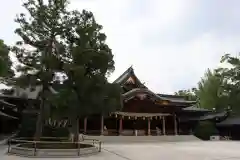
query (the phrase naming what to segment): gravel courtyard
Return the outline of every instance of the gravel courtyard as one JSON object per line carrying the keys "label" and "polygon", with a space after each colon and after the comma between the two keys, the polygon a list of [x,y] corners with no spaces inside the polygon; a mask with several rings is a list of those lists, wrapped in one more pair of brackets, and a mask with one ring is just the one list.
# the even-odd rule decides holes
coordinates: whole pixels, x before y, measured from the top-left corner
{"label": "gravel courtyard", "polygon": [[[240,146],[240,143],[236,141],[232,141],[218,142],[185,142],[171,143],[173,142],[165,143],[155,143],[121,144],[107,144],[103,145],[103,151],[96,155],[86,157],[76,158],[63,158],[63,160],[71,159],[92,160],[161,160],[220,160],[240,160],[240,154],[239,150]],[[21,160],[32,159],[30,158],[18,157],[5,155],[6,150],[6,146],[0,146],[0,160]],[[44,160],[57,159],[55,158],[31,158],[34,159],[40,159]]]}

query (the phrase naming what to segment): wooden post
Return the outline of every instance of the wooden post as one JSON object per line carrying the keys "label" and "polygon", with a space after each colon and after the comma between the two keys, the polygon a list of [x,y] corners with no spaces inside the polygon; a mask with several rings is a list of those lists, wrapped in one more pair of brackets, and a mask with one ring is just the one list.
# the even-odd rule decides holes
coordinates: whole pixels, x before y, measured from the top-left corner
{"label": "wooden post", "polygon": [[123,126],[122,125],[122,117],[120,117],[119,122],[119,135],[121,135]]}
{"label": "wooden post", "polygon": [[101,119],[101,135],[103,135],[104,131],[104,116],[102,114]]}
{"label": "wooden post", "polygon": [[165,124],[165,116],[163,116],[162,119],[163,131],[163,135],[167,134],[166,133]]}
{"label": "wooden post", "polygon": [[150,130],[151,126],[151,122],[149,117],[148,119],[148,135],[151,135],[151,128]]}
{"label": "wooden post", "polygon": [[173,117],[174,117],[174,131],[175,135],[178,135],[177,124],[177,118],[175,113]]}
{"label": "wooden post", "polygon": [[86,135],[87,131],[87,117],[85,117],[84,120],[84,132]]}

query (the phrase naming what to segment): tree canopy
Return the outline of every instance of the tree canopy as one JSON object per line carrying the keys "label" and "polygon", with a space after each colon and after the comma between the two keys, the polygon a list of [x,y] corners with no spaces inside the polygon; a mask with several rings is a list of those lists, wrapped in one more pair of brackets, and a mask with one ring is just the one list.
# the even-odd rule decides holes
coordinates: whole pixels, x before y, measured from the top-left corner
{"label": "tree canopy", "polygon": [[224,85],[224,81],[222,77],[217,75],[216,71],[212,71],[209,69],[208,69],[205,74],[204,76],[198,84],[197,91],[196,93],[198,97],[198,102],[200,106],[204,108],[211,109],[221,110],[227,107],[228,103],[227,102],[227,97],[224,92],[223,85]]}
{"label": "tree canopy", "polygon": [[[73,31],[74,34],[66,36],[68,45],[66,50],[68,53],[68,59],[62,60],[63,67],[61,72],[67,76],[62,81],[62,87],[58,91],[59,93],[55,96],[58,108],[62,110],[62,116],[70,118],[74,127],[78,127],[78,122],[79,118],[94,114],[107,114],[120,108],[121,107],[120,98],[121,95],[120,88],[117,84],[112,84],[107,81],[107,77],[114,69],[114,64],[112,51],[106,43],[106,35],[101,32],[102,26],[97,23],[92,13],[84,10],[80,14],[80,12],[75,11],[74,15],[79,19]],[[77,128],[74,129],[78,132]]]}
{"label": "tree canopy", "polygon": [[[41,135],[43,123],[47,113],[52,110],[57,117],[69,117],[75,124],[73,125],[77,128],[78,118],[92,114],[105,114],[114,111],[120,107],[120,87],[116,84],[109,84],[106,77],[114,71],[114,64],[112,51],[106,43],[106,35],[101,32],[102,26],[97,23],[92,13],[84,10],[81,12],[67,10],[68,0],[48,0],[47,2],[43,0],[27,0],[22,6],[27,10],[29,17],[22,13],[18,15],[15,21],[19,24],[19,28],[16,29],[15,33],[20,36],[22,40],[17,42],[12,49],[21,65],[17,68],[21,75],[16,78],[16,85],[22,87],[35,87],[40,85],[42,88],[37,99],[40,101],[40,113],[38,117],[35,137],[39,139]],[[54,94],[50,88],[57,85],[57,93]]]}
{"label": "tree canopy", "polygon": [[69,13],[65,10],[68,3],[66,0],[49,0],[48,2],[41,0],[29,0],[23,3],[23,7],[27,10],[29,17],[28,17],[23,13],[19,14],[15,21],[19,24],[19,28],[15,29],[15,33],[19,35],[22,40],[17,42],[15,46],[12,49],[21,65],[18,66],[18,71],[22,73],[16,80],[17,85],[23,87],[32,87],[33,89],[38,85],[42,86],[41,92],[38,98],[41,101],[39,119],[38,117],[36,136],[38,140],[41,135],[41,131],[44,113],[44,111],[46,108],[47,102],[51,93],[49,89],[50,84],[54,82],[56,70],[58,72],[60,64],[59,58],[60,54],[56,48],[56,44],[61,43],[58,38],[65,35],[65,33],[69,31],[67,30],[69,22]]}
{"label": "tree canopy", "polygon": [[240,61],[240,57],[238,56],[232,56],[229,54],[227,54],[223,56],[221,60],[221,63],[225,63],[229,66],[228,67],[220,68],[217,69],[218,73],[218,76],[222,77],[225,83],[224,84],[222,87],[223,88],[225,93],[228,97],[228,104],[231,108],[234,114],[240,114],[240,106],[239,108],[240,100]]}
{"label": "tree canopy", "polygon": [[12,66],[12,62],[9,55],[9,50],[10,50],[8,46],[5,43],[4,45],[4,41],[0,39],[0,74],[1,80],[0,78],[0,83],[7,84],[8,84],[9,81],[8,80],[14,76],[14,72],[11,68]]}
{"label": "tree canopy", "polygon": [[[226,66],[228,67],[226,67],[218,68],[212,71],[209,68],[199,82],[195,91],[195,95],[196,95],[199,107],[210,109],[215,109],[218,111],[222,111],[230,107],[233,113],[236,114],[240,114],[240,109],[239,105],[240,101],[240,71],[240,57],[238,56],[232,56],[229,54],[225,54],[222,58],[220,62]],[[181,91],[175,94],[182,95],[187,95],[189,94],[188,90],[184,91]]]}

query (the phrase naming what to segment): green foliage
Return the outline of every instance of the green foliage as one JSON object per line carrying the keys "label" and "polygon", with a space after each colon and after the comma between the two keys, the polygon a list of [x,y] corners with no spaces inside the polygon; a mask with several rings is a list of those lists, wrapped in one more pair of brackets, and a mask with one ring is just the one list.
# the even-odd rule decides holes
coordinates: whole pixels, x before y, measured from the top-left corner
{"label": "green foliage", "polygon": [[59,53],[56,48],[56,46],[59,42],[58,37],[64,35],[65,32],[67,32],[65,28],[68,23],[67,17],[68,13],[65,9],[67,4],[66,0],[49,0],[46,5],[43,0],[29,0],[23,4],[24,8],[26,9],[30,16],[28,19],[23,13],[19,14],[19,15],[15,21],[19,24],[20,28],[15,29],[16,34],[20,36],[22,40],[16,43],[12,50],[15,54],[18,60],[22,65],[18,65],[18,71],[21,72],[21,76],[17,79],[18,85],[25,87],[30,85],[35,86],[40,84],[45,85],[53,81],[55,74],[54,74],[58,69],[61,64],[59,62]]}
{"label": "green foliage", "polygon": [[62,42],[61,39],[65,34],[69,32],[70,24],[70,13],[66,11],[67,0],[48,0],[47,2],[43,0],[28,0],[22,5],[27,11],[30,16],[28,19],[24,13],[19,14],[15,21],[21,26],[15,30],[15,33],[20,36],[22,40],[16,43],[16,44],[12,49],[21,65],[19,65],[17,69],[21,73],[20,77],[16,77],[16,85],[24,88],[30,86],[33,88],[38,85],[42,85],[42,90],[38,98],[41,102],[40,113],[38,117],[36,131],[36,137],[40,138],[42,125],[44,114],[45,109],[51,95],[51,91],[49,89],[50,84],[56,79],[56,71],[59,71],[61,64],[59,60],[62,52],[64,52],[64,48],[58,47]]}
{"label": "green foliage", "polygon": [[[36,137],[40,138],[44,116],[48,115],[62,117],[67,117],[72,120],[73,126],[78,127],[76,123],[79,117],[97,113],[105,114],[120,108],[120,86],[108,83],[107,76],[111,74],[114,69],[114,64],[112,51],[105,42],[106,38],[105,34],[101,32],[102,26],[97,24],[92,13],[85,10],[81,13],[77,11],[66,11],[68,0],[48,0],[47,2],[42,0],[27,0],[23,5],[30,15],[29,19],[22,13],[17,17],[16,21],[20,27],[15,31],[22,39],[12,49],[21,64],[17,69],[22,75],[16,79],[16,84],[21,87],[25,87],[41,85],[42,89],[38,97],[41,103],[40,108],[40,113],[38,117],[36,131]],[[59,83],[58,93],[54,96],[50,89],[50,85]],[[58,78],[57,73],[66,77],[63,80]],[[51,108],[54,104],[55,108]]]}
{"label": "green foliage", "polygon": [[73,28],[75,34],[69,35],[67,37],[69,45],[67,51],[69,51],[68,56],[69,59],[67,61],[63,61],[63,72],[67,78],[63,82],[62,86],[55,98],[56,106],[61,109],[64,117],[66,116],[75,119],[78,117],[86,116],[92,114],[102,113],[105,114],[120,108],[120,87],[116,84],[111,84],[107,82],[107,77],[114,69],[114,64],[112,51],[109,47],[105,42],[106,38],[105,34],[101,32],[102,26],[96,23],[95,19],[92,13],[87,11],[83,10],[81,14],[75,10],[74,15],[78,18],[76,28]]}
{"label": "green foliage", "polygon": [[210,121],[200,121],[194,130],[194,135],[199,138],[203,140],[209,140],[210,138],[210,136],[215,135],[219,134],[218,133],[218,131],[215,125],[216,124]]}
{"label": "green foliage", "polygon": [[228,107],[228,98],[223,87],[223,86],[225,83],[221,76],[218,76],[215,71],[211,71],[208,69],[204,76],[198,84],[198,88],[196,92],[196,94],[198,98],[198,102],[201,108],[212,109],[214,108],[219,111],[221,111]]}
{"label": "green foliage", "polygon": [[228,54],[227,54],[222,57],[221,62],[221,63],[225,63],[229,66],[224,68],[219,68],[213,71],[208,70],[205,74],[204,76],[198,84],[197,90],[196,91],[196,95],[198,98],[198,102],[200,106],[201,107],[209,109],[213,109],[214,108],[218,111],[222,111],[230,106],[232,111],[236,114],[240,114],[240,110],[239,106],[240,100],[240,61],[239,57],[233,57]]}
{"label": "green foliage", "polygon": [[81,13],[76,11],[72,14],[75,16],[75,27],[72,27],[72,34],[69,33],[66,37],[68,46],[65,55],[62,55],[63,58],[67,53],[68,57],[62,59],[62,73],[66,75],[58,92],[53,98],[56,108],[55,110],[58,111],[58,116],[67,117],[71,120],[75,135],[78,135],[78,118],[94,114],[107,114],[110,112],[115,111],[121,107],[120,99],[121,91],[120,86],[116,84],[111,84],[107,81],[107,77],[114,69],[114,64],[112,51],[106,43],[106,35],[101,32],[102,26],[96,23],[95,19],[92,13],[84,10]]}
{"label": "green foliage", "polygon": [[9,48],[5,43],[4,45],[4,41],[0,39],[0,78],[1,76],[0,81],[0,83],[8,84],[9,81],[8,80],[14,76],[14,73],[12,69],[11,70],[12,64],[12,63],[9,56]]}
{"label": "green foliage", "polygon": [[229,99],[228,102],[228,103],[232,110],[235,114],[240,114],[240,109],[239,105],[240,101],[240,60],[239,56],[233,57],[235,56],[229,56],[231,55],[227,54],[223,56],[221,62],[223,63],[227,63],[229,66],[230,67],[220,68],[217,70],[219,75],[220,76],[224,79],[226,83],[223,86],[223,87],[227,94]]}

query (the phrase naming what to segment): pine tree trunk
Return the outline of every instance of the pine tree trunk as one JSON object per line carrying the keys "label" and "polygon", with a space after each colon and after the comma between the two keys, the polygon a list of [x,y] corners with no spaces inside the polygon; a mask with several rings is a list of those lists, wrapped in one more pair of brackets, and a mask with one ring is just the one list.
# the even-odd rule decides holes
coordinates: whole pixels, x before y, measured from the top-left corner
{"label": "pine tree trunk", "polygon": [[35,137],[34,136],[35,140],[39,141],[42,135],[43,123],[44,118],[45,104],[45,96],[47,88],[48,88],[46,84],[44,82],[43,84],[42,93],[40,93],[40,111],[37,118],[36,126]]}
{"label": "pine tree trunk", "polygon": [[37,141],[39,141],[42,135],[42,124],[43,120],[44,108],[44,100],[41,100],[40,111],[38,114],[36,125],[35,137],[33,138]]}
{"label": "pine tree trunk", "polygon": [[75,118],[73,121],[72,130],[74,134],[74,142],[79,142],[79,118]]}

